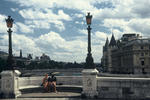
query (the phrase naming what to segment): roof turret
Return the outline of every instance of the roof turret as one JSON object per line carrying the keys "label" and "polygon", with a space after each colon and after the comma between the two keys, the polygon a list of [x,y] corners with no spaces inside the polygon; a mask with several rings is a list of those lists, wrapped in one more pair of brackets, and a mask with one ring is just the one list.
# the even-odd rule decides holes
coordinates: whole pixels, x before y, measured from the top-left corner
{"label": "roof turret", "polygon": [[116,46],[116,41],[113,33],[110,41],[109,46]]}

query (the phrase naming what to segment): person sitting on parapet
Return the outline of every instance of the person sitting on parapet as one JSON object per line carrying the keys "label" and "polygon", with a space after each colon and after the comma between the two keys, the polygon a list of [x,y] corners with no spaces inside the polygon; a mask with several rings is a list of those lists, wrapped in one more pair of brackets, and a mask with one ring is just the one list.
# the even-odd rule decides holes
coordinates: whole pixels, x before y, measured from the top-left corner
{"label": "person sitting on parapet", "polygon": [[56,89],[56,78],[52,73],[51,77],[48,78],[48,92],[57,92]]}
{"label": "person sitting on parapet", "polygon": [[47,92],[48,91],[48,87],[47,89],[48,83],[48,74],[46,74],[42,81],[42,84],[41,84],[44,88]]}
{"label": "person sitting on parapet", "polygon": [[53,75],[51,76],[52,80],[52,85],[54,92],[58,92],[56,90],[56,77]]}

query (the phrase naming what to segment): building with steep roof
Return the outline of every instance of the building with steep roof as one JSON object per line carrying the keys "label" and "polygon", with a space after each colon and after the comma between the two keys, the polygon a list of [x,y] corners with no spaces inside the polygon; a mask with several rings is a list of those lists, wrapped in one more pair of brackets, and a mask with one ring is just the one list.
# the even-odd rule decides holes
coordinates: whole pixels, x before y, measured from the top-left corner
{"label": "building with steep roof", "polygon": [[[113,33],[110,41],[109,46],[112,47],[116,46],[116,41],[114,35]],[[107,42],[107,41],[106,40],[106,42]]]}
{"label": "building with steep roof", "polygon": [[103,64],[103,70],[106,71],[108,70],[108,53],[107,53],[109,46],[109,41],[107,37],[105,45],[103,47],[103,55],[101,61],[102,66]]}
{"label": "building with steep roof", "polygon": [[112,62],[111,58],[110,54],[111,56],[111,50],[116,47],[116,41],[114,36],[113,33],[110,41],[110,44],[108,38],[107,39],[105,45],[103,47],[103,55],[101,61],[102,59],[101,63],[103,67],[104,71],[111,71],[112,64],[111,60]]}
{"label": "building with steep roof", "polygon": [[[124,34],[121,39],[117,40],[116,44],[114,41],[114,40],[116,41],[113,35],[112,36],[111,40],[106,50],[106,44],[104,45],[103,50],[103,55],[101,61],[101,63],[105,72],[116,73],[123,73],[130,74],[128,73],[137,74],[146,74],[150,73],[150,39],[148,38],[144,39],[140,36],[137,34]],[[106,40],[107,45],[108,44],[108,40]],[[113,40],[113,44],[112,42]]]}

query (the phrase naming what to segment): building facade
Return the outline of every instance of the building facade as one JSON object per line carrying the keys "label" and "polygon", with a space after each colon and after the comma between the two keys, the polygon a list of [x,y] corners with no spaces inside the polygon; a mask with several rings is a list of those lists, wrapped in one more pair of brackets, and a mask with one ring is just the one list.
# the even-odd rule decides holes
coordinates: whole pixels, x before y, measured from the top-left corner
{"label": "building facade", "polygon": [[136,74],[150,74],[150,39],[148,38],[143,38],[137,34],[124,34],[121,39],[120,39],[116,41],[113,34],[110,43],[108,43],[108,39],[107,39],[105,44],[103,48],[103,55],[101,60],[102,66],[105,72],[116,73]]}

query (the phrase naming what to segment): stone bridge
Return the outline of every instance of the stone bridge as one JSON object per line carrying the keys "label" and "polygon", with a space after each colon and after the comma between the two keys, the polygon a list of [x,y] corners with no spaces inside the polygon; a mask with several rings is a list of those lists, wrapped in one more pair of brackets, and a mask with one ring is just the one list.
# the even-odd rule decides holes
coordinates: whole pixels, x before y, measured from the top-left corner
{"label": "stone bridge", "polygon": [[[95,69],[84,69],[82,72],[82,76],[57,76],[57,86],[58,90],[60,91],[65,89],[65,87],[68,92],[69,88],[72,92],[76,90],[81,90],[77,92],[83,95],[80,96],[85,97],[93,98],[118,99],[137,99],[135,98],[142,99],[150,99],[150,78],[147,76],[135,77],[135,75],[124,75],[126,76],[121,75],[119,78],[118,74],[116,77],[115,75],[112,77],[104,76],[102,75],[98,77],[97,75],[98,71]],[[5,92],[5,96],[11,98],[10,93],[14,93],[16,97],[22,94],[19,92],[21,91],[23,95],[24,93],[37,92],[41,90],[41,83],[44,76],[36,77],[18,77],[17,73],[20,73],[16,71],[14,72],[3,71],[5,72],[0,73],[2,74],[1,85],[1,94]],[[59,87],[60,88],[62,89],[59,90]],[[34,90],[35,88],[35,92]]]}

